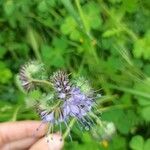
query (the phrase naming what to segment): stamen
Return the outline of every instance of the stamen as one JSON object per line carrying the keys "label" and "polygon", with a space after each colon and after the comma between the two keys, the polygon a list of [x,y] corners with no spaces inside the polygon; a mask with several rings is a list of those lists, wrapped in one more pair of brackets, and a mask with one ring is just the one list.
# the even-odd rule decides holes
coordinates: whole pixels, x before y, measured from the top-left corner
{"label": "stamen", "polygon": [[68,122],[64,121],[65,124],[67,129],[69,129],[69,134],[68,135],[71,141],[72,141],[72,137],[70,133],[70,128],[67,123]]}

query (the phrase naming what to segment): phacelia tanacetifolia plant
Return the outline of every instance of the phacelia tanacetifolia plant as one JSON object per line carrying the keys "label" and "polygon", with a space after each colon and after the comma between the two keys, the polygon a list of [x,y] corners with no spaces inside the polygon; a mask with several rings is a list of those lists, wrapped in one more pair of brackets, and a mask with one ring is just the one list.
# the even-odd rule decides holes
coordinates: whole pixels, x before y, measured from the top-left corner
{"label": "phacelia tanacetifolia plant", "polygon": [[[102,122],[99,117],[99,112],[97,108],[97,104],[96,99],[100,99],[101,95],[95,93],[91,87],[89,82],[82,77],[74,78],[76,79],[71,79],[71,75],[68,74],[64,71],[59,70],[55,72],[51,75],[47,75],[47,74],[44,68],[44,65],[39,63],[35,61],[32,61],[21,67],[19,75],[20,82],[23,88],[27,95],[27,104],[35,108],[39,115],[43,123],[48,123],[49,125],[48,129],[47,134],[48,135],[56,130],[58,130],[63,134],[63,138],[66,138],[68,134],[71,138],[70,132],[73,126],[74,125],[78,126],[82,131],[84,129],[89,130],[95,127],[95,123],[102,127]],[[30,99],[28,95],[35,91],[39,91],[40,96],[35,98]]]}

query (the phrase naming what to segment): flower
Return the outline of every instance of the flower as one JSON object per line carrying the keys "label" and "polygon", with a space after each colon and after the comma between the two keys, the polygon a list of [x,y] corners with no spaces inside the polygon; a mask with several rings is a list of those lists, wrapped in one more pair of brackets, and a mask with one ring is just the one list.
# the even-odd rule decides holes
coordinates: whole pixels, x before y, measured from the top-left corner
{"label": "flower", "polygon": [[[93,89],[91,87],[88,81],[83,78],[79,78],[75,80],[71,80],[69,79],[69,75],[65,72],[60,70],[53,73],[49,81],[43,81],[43,78],[39,77],[42,71],[42,66],[35,62],[31,62],[21,67],[20,72],[20,79],[23,87],[28,91],[34,87],[35,86],[37,81],[39,86],[40,82],[42,84],[46,83],[45,84],[50,86],[50,92],[45,86],[47,94],[44,93],[43,96],[39,97],[36,101],[35,105],[34,105],[43,123],[50,123],[51,128],[47,129],[49,134],[53,127],[59,125],[61,129],[61,123],[62,125],[63,123],[70,132],[70,126],[67,124],[71,123],[71,120],[74,119],[83,127],[88,130],[90,129],[97,119],[97,116],[94,121],[93,117],[95,115],[91,115],[91,113],[94,114],[94,109],[96,105],[95,100]],[[42,91],[44,87],[42,85]]]}
{"label": "flower", "polygon": [[93,97],[94,94],[93,89],[92,89],[90,84],[88,80],[87,81],[84,77],[81,77],[77,78],[74,82],[75,86],[80,88],[81,92],[82,92],[86,95],[90,97]]}
{"label": "flower", "polygon": [[70,96],[64,103],[64,110],[71,116],[78,117],[76,118],[81,118],[85,116],[91,109],[93,105],[93,101],[92,98],[87,97],[86,95],[82,93],[80,89],[77,86],[76,88],[72,88]]}
{"label": "flower", "polygon": [[44,69],[43,66],[43,64],[41,64],[36,61],[31,61],[22,66],[19,72],[19,76],[22,86],[27,92],[34,88],[34,83],[32,81],[33,78],[41,78],[42,75],[43,77],[42,73]]}
{"label": "flower", "polygon": [[[66,123],[69,119],[73,117],[77,119],[84,127],[90,127],[92,120],[88,115],[89,112],[93,110],[92,109],[94,106],[94,99],[92,96],[92,91],[89,91],[87,94],[87,90],[84,84],[84,88],[80,87],[82,86],[78,87],[79,83],[78,81],[78,84],[74,84],[69,80],[68,76],[65,72],[61,71],[58,71],[54,73],[53,74],[50,78],[53,84],[53,88],[56,95],[55,99],[58,104],[56,107],[51,107],[53,108],[49,110],[51,111],[46,111],[46,109],[42,110],[40,113],[41,119],[45,122],[49,122],[53,124],[64,123],[62,122]],[[85,93],[83,89],[86,89],[86,91]],[[83,82],[86,83],[87,85],[87,82]],[[88,90],[90,89],[89,87]]]}
{"label": "flower", "polygon": [[65,99],[68,95],[69,94],[71,89],[71,85],[69,81],[68,75],[63,71],[58,71],[56,72],[51,76],[51,80],[53,84],[53,86],[57,93],[59,98],[61,99]]}

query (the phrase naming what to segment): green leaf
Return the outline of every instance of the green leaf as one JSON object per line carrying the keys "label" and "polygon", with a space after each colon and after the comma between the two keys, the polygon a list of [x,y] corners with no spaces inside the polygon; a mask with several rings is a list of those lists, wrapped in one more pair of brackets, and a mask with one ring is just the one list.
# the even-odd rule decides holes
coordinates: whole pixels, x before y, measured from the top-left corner
{"label": "green leaf", "polygon": [[148,99],[140,98],[140,97],[137,99],[139,104],[142,106],[146,106],[150,105],[150,100]]}
{"label": "green leaf", "polygon": [[116,28],[118,29],[115,28],[111,28],[113,29],[106,30],[103,34],[102,36],[106,38],[117,35],[119,35],[122,30],[123,29]]}
{"label": "green leaf", "polygon": [[114,122],[114,123],[116,127],[119,131],[120,132],[123,134],[128,134],[134,125],[137,124],[138,120],[138,118],[133,110],[124,111],[119,109],[115,109],[113,110],[108,110],[108,111],[103,113],[102,116],[102,120],[110,121]]}
{"label": "green leaf", "polygon": [[129,144],[131,149],[134,150],[143,150],[144,144],[144,140],[142,136],[138,135],[137,135],[133,137],[132,138]]}
{"label": "green leaf", "polygon": [[71,2],[70,0],[61,0],[61,2],[62,2],[66,9],[73,18],[78,22],[80,22],[79,19],[79,18],[78,14],[74,8],[74,7]]}
{"label": "green leaf", "polygon": [[31,46],[34,52],[36,57],[37,57],[38,60],[41,60],[41,55],[40,57],[39,49],[41,41],[41,37],[40,36],[32,27],[28,27],[27,32],[27,40],[28,42]]}
{"label": "green leaf", "polygon": [[94,2],[90,2],[88,3],[83,7],[84,13],[84,15],[86,22],[85,22],[88,28],[91,29],[100,29],[100,28],[102,24],[102,20],[100,14],[100,6],[98,5]]}
{"label": "green leaf", "polygon": [[[141,116],[145,119],[143,120],[150,121],[150,116],[149,118],[150,114],[150,100],[149,98],[145,98],[140,96],[136,96],[136,98],[138,102],[139,105],[141,106],[139,112],[140,110]],[[150,85],[150,81],[148,77],[147,79],[146,79],[141,82],[135,84],[135,89],[137,89],[137,90],[142,92],[142,91],[146,93],[144,94],[149,94],[150,92],[150,87],[149,89]]]}
{"label": "green leaf", "polygon": [[40,1],[40,2],[38,6],[38,10],[42,12],[48,11],[47,10],[47,5],[45,0],[44,0]]}
{"label": "green leaf", "polygon": [[70,39],[74,40],[75,41],[79,41],[82,37],[79,31],[75,30],[70,34]]}
{"label": "green leaf", "polygon": [[56,38],[58,37],[53,38],[53,46],[58,49],[62,52],[62,51],[67,49],[68,45],[67,40],[66,38],[62,36],[61,38]]}
{"label": "green leaf", "polygon": [[150,122],[150,106],[145,107],[141,108],[141,114],[146,121]]}
{"label": "green leaf", "polygon": [[69,16],[70,17],[65,18],[64,22],[61,26],[61,29],[62,33],[67,34],[71,34],[71,32],[75,30],[77,28],[77,24],[73,17]]}
{"label": "green leaf", "polygon": [[144,73],[146,73],[149,77],[150,75],[150,64],[144,64],[143,68],[144,66]]}
{"label": "green leaf", "polygon": [[126,143],[125,139],[121,136],[120,135],[116,135],[113,139],[109,146],[109,150],[126,150]]}
{"label": "green leaf", "polygon": [[12,15],[15,10],[15,8],[14,1],[12,0],[7,0],[4,4],[4,10],[7,16],[8,16]]}
{"label": "green leaf", "polygon": [[150,138],[148,139],[147,139],[144,145],[144,150],[150,150]]}
{"label": "green leaf", "polygon": [[126,11],[130,13],[131,13],[135,12],[138,8],[138,0],[123,0],[123,6]]}
{"label": "green leaf", "polygon": [[12,77],[12,73],[10,69],[6,67],[6,65],[2,62],[0,60],[0,68],[1,72],[0,70],[0,75],[1,79],[0,77],[0,83],[4,84],[9,83],[9,81]]}
{"label": "green leaf", "polygon": [[49,0],[51,1],[47,0],[46,1],[46,3],[53,7],[55,7],[57,4],[57,0]]}
{"label": "green leaf", "polygon": [[110,2],[114,4],[117,3],[121,2],[123,0],[109,0]]}
{"label": "green leaf", "polygon": [[91,16],[89,20],[91,28],[94,29],[100,29],[102,22],[102,21],[101,17],[97,15],[98,16],[93,16],[95,17]]}
{"label": "green leaf", "polygon": [[63,67],[64,67],[65,63],[65,50],[67,49],[67,45],[65,40],[64,38],[58,39],[60,38],[54,38],[53,43],[51,48],[49,45],[42,45],[41,51],[43,60],[44,60],[44,63],[48,66]]}
{"label": "green leaf", "polygon": [[144,37],[140,39],[139,39],[134,43],[134,47],[133,52],[135,57],[138,58],[142,57],[142,55],[144,59],[149,59],[150,57],[150,31],[147,31]]}
{"label": "green leaf", "polygon": [[0,59],[3,58],[4,55],[6,54],[7,50],[3,47],[0,46]]}

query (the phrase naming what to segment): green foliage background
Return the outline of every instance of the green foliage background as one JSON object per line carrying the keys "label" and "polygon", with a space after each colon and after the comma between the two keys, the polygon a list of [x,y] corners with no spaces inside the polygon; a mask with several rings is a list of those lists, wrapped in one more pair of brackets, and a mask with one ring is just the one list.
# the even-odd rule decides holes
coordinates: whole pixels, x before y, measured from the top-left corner
{"label": "green foliage background", "polygon": [[20,66],[29,60],[34,59],[44,62],[46,67],[50,73],[57,69],[63,68],[74,74],[86,76],[92,83],[95,88],[100,89],[104,97],[99,108],[102,112],[101,120],[114,122],[117,132],[110,141],[96,141],[86,132],[83,134],[79,133],[80,131],[73,133],[74,141],[65,143],[65,149],[74,149],[83,150],[92,149],[96,150],[100,149],[119,150],[124,150],[128,149],[137,150],[150,150],[150,58],[150,0],[31,0],[1,0],[0,3],[0,122],[21,120],[28,119],[38,119],[37,115],[24,106],[25,95],[19,89],[16,79]]}

